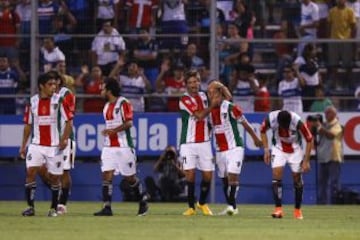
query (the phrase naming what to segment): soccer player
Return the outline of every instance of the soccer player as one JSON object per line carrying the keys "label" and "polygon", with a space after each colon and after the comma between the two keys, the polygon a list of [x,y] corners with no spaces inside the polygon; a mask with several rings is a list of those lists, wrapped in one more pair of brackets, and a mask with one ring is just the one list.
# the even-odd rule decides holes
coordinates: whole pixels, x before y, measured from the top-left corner
{"label": "soccer player", "polygon": [[108,79],[102,91],[102,95],[109,101],[105,105],[103,111],[103,115],[105,122],[105,129],[101,132],[104,137],[104,146],[102,150],[101,157],[102,185],[103,209],[93,214],[96,216],[112,216],[113,214],[111,207],[113,186],[112,181],[114,176],[120,174],[124,177],[125,181],[128,185],[127,187],[132,189],[137,195],[139,202],[138,216],[145,216],[148,210],[147,199],[147,194],[141,192],[141,186],[140,181],[136,176],[136,156],[130,132],[130,129],[133,125],[133,112],[131,103],[125,98],[119,95],[120,91],[120,87],[117,81],[112,79]]}
{"label": "soccer player", "polygon": [[[61,177],[61,188],[59,200],[59,203],[57,207],[57,214],[64,214],[68,211],[66,206],[71,186],[71,180],[70,169],[74,168],[75,153],[76,145],[73,128],[70,135],[66,147],[63,151],[63,158],[64,162],[63,169],[63,173]],[[63,105],[67,110],[72,112],[73,116],[75,115],[75,96],[71,90],[67,87],[72,87],[63,82],[64,80],[57,71],[49,71],[47,74],[53,77],[56,81],[57,86],[56,89],[56,93],[58,94]],[[46,186],[50,187],[49,173],[48,172],[45,163],[40,169],[39,174]],[[66,124],[65,126],[65,118],[61,118],[60,123],[60,130],[63,134]]]}
{"label": "soccer player", "polygon": [[243,139],[241,138],[237,123],[240,122],[252,138],[256,146],[262,146],[262,142],[244,116],[240,107],[225,99],[223,92],[224,86],[219,82],[212,82],[208,88],[208,95],[211,103],[214,101],[218,102],[220,97],[220,105],[211,109],[210,118],[210,122],[213,129],[213,133],[216,140],[217,149],[216,154],[216,163],[218,167],[218,175],[222,180],[224,193],[228,206],[218,215],[233,215],[238,214],[238,209],[236,205],[236,198],[239,187],[239,177],[243,163],[244,155]]}
{"label": "soccer player", "polygon": [[[20,156],[25,159],[26,146],[29,138],[32,133],[31,141],[26,154],[26,179],[25,190],[28,207],[22,213],[23,216],[35,216],[34,197],[36,189],[36,177],[42,165],[45,163],[49,173],[49,179],[51,187],[52,197],[51,207],[48,213],[48,217],[57,217],[56,207],[57,208],[60,186],[60,177],[63,172],[63,151],[66,147],[72,127],[72,123],[73,113],[66,108],[61,100],[59,95],[55,93],[56,89],[56,79],[50,74],[39,75],[38,82],[39,94],[34,95],[30,101],[30,105],[26,107],[24,118],[25,127],[24,128],[22,144],[20,150]],[[62,134],[58,128],[60,118],[65,119],[65,127]]]}
{"label": "soccer player", "polygon": [[[295,202],[294,217],[297,219],[303,219],[301,208],[303,189],[302,173],[310,171],[310,156],[313,137],[306,125],[301,121],[300,116],[293,112],[283,110],[271,111],[263,122],[261,128],[261,136],[264,147],[264,163],[269,164],[271,160],[272,172],[272,187],[275,204],[275,209],[271,216],[274,218],[282,218],[284,214],[282,208],[282,179],[284,167],[287,163],[289,165],[292,172],[295,196]],[[271,152],[268,145],[268,139],[266,133],[267,129],[271,129],[273,133]],[[300,132],[306,140],[305,157],[301,146],[301,139]]]}
{"label": "soccer player", "polygon": [[214,169],[213,157],[209,135],[208,118],[212,106],[208,107],[208,99],[205,93],[199,91],[200,87],[200,74],[196,71],[189,71],[185,77],[185,81],[187,92],[180,98],[179,105],[182,120],[182,124],[180,144],[180,153],[188,189],[188,204],[189,208],[182,214],[188,216],[196,214],[195,205],[195,183],[196,167],[202,172],[202,177],[199,202],[197,203],[197,207],[202,211],[203,215],[213,215],[206,202]]}

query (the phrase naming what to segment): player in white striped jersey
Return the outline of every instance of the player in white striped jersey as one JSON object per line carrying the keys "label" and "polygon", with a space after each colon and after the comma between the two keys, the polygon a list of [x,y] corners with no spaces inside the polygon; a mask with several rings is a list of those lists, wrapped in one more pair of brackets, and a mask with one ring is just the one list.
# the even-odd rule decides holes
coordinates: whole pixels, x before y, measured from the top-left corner
{"label": "player in white striped jersey", "polygon": [[[56,86],[56,79],[52,76],[48,74],[40,75],[38,81],[39,94],[34,95],[31,99],[30,104],[25,110],[24,119],[25,124],[22,144],[20,150],[21,157],[25,158],[26,147],[27,141],[32,133],[32,136],[30,145],[26,154],[26,167],[27,167],[25,188],[28,207],[22,214],[25,216],[35,216],[34,203],[34,198],[36,187],[36,176],[44,162],[48,169],[52,195],[52,201],[48,216],[52,217],[57,216],[56,209],[58,203],[58,199],[60,187],[60,177],[63,172],[63,156],[62,152],[67,145],[68,139],[71,132],[73,113],[65,107],[58,94],[55,94]],[[65,127],[63,133],[60,132],[58,127],[60,118],[65,119]]]}
{"label": "player in white striped jersey", "polygon": [[[261,136],[264,147],[264,160],[267,165],[271,160],[272,172],[272,181],[273,195],[275,203],[275,209],[272,215],[275,218],[283,218],[282,201],[282,184],[283,170],[286,164],[290,166],[292,173],[294,185],[295,199],[294,217],[301,220],[303,217],[301,210],[302,197],[303,193],[303,186],[302,173],[310,170],[310,156],[313,137],[306,125],[301,120],[300,116],[293,112],[282,110],[283,111],[277,110],[269,113],[269,114],[264,120],[261,127]],[[271,129],[273,133],[271,148],[271,154],[268,145],[268,139],[266,133],[267,129]],[[305,157],[303,153],[301,141],[301,135],[306,139]]]}
{"label": "player in white striped jersey", "polygon": [[103,115],[105,122],[105,129],[101,132],[104,137],[104,146],[102,150],[101,157],[102,185],[103,209],[93,214],[96,216],[111,216],[113,215],[111,207],[112,197],[112,191],[113,187],[112,182],[115,175],[121,174],[131,190],[136,194],[139,201],[139,206],[138,215],[142,216],[146,214],[148,209],[147,201],[147,194],[141,192],[141,186],[140,181],[136,176],[136,156],[130,130],[133,125],[133,112],[131,103],[125,98],[119,95],[120,91],[120,87],[117,81],[113,79],[108,79],[102,91],[102,95],[109,101],[104,105]]}
{"label": "player in white striped jersey", "polygon": [[221,104],[217,107],[211,108],[210,121],[216,141],[217,148],[216,157],[216,161],[218,168],[218,176],[223,180],[223,188],[226,200],[228,205],[225,210],[220,213],[220,215],[233,215],[239,213],[236,204],[236,198],[239,186],[239,175],[240,175],[243,162],[244,154],[243,140],[238,129],[238,122],[240,122],[252,138],[256,146],[262,146],[262,142],[244,116],[240,107],[225,99],[223,92],[224,88],[220,82],[212,82],[208,88],[208,95],[211,102],[220,100]]}
{"label": "player in white striped jersey", "polygon": [[[61,189],[59,199],[59,203],[57,207],[57,214],[64,214],[68,211],[66,206],[70,191],[71,183],[70,169],[74,168],[75,152],[76,146],[75,137],[73,129],[72,130],[66,147],[63,151],[63,173],[61,177]],[[56,81],[57,85],[56,92],[58,94],[63,105],[68,111],[72,112],[73,116],[75,115],[75,96],[71,90],[65,86],[69,86],[64,83],[64,80],[57,71],[51,70],[47,74],[52,76]],[[46,185],[50,188],[49,177],[48,172],[45,163],[40,169],[39,174]],[[64,130],[66,122],[64,118],[60,118],[60,130],[62,134]]]}
{"label": "player in white striped jersey", "polygon": [[212,173],[215,167],[213,161],[213,157],[209,135],[208,116],[212,107],[219,103],[214,102],[212,106],[208,107],[208,100],[206,94],[202,92],[199,92],[200,86],[200,75],[196,70],[192,70],[185,74],[185,80],[187,91],[180,99],[179,106],[182,118],[182,126],[180,144],[180,156],[183,162],[183,168],[185,172],[185,177],[187,182],[188,192],[188,204],[189,208],[182,214],[188,216],[196,214],[195,205],[195,178],[196,168],[202,171],[202,178],[200,190],[200,197],[197,206],[202,212],[205,215],[213,215],[206,202],[207,196],[209,192],[210,185],[212,177]]}

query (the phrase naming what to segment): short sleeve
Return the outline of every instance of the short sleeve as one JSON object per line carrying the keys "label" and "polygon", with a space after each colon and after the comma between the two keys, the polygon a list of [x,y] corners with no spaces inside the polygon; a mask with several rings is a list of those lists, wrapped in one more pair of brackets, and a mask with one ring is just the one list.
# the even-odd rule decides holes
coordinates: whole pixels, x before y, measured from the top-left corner
{"label": "short sleeve", "polygon": [[123,101],[121,104],[121,109],[124,122],[133,120],[133,108],[130,102],[126,101]]}

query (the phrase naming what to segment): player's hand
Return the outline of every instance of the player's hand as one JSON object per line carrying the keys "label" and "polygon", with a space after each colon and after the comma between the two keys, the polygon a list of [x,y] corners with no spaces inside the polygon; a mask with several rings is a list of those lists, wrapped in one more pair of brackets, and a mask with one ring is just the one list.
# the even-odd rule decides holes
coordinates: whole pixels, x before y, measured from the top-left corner
{"label": "player's hand", "polygon": [[26,148],[22,146],[21,147],[19,151],[19,155],[21,159],[25,159],[26,157]]}
{"label": "player's hand", "polygon": [[63,139],[65,140],[60,140],[59,149],[62,150],[63,150],[67,147],[68,143],[68,139]]}
{"label": "player's hand", "polygon": [[305,173],[310,171],[311,167],[310,166],[310,162],[308,161],[303,161],[301,165],[302,171],[303,172]]}
{"label": "player's hand", "polygon": [[269,165],[270,163],[271,158],[270,151],[269,149],[265,149],[264,152],[264,160],[265,164]]}
{"label": "player's hand", "polygon": [[113,129],[105,129],[101,132],[103,136],[108,136],[112,135],[116,133]]}

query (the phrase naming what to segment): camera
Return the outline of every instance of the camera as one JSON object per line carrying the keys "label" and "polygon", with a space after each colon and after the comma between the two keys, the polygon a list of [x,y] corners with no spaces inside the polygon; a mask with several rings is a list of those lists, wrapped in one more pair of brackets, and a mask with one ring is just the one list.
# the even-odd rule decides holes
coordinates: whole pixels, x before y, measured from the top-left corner
{"label": "camera", "polygon": [[309,122],[309,124],[310,130],[313,135],[316,135],[317,134],[318,126],[315,124],[319,122],[321,125],[323,122],[323,116],[320,114],[316,114],[314,115],[309,115],[307,118],[307,122]]}
{"label": "camera", "polygon": [[175,152],[171,150],[167,150],[165,154],[165,160],[171,160],[175,159],[176,153]]}

